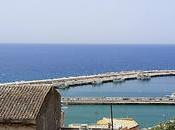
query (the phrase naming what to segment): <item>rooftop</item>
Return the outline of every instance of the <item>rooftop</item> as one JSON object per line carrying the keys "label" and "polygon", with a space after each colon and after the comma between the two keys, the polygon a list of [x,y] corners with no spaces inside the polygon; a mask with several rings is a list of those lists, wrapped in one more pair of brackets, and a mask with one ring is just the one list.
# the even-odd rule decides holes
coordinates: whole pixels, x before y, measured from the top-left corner
{"label": "rooftop", "polygon": [[51,87],[46,85],[3,85],[5,86],[0,86],[0,122],[14,121],[18,122],[22,120],[32,120],[36,119],[37,116],[41,107],[48,92],[50,91]]}
{"label": "rooftop", "polygon": [[[133,128],[139,126],[139,125],[136,121],[131,118],[114,118],[113,121],[114,129],[115,127],[120,128],[118,127],[125,128],[129,128],[127,129]],[[108,126],[108,124],[111,124],[111,119],[109,118],[105,118],[105,117],[101,120],[97,121],[97,125],[101,125]]]}
{"label": "rooftop", "polygon": [[[131,129],[132,128],[139,126],[139,125],[136,121],[131,118],[114,118],[113,121],[114,128],[118,129],[123,128]],[[109,118],[105,118],[104,116],[104,118],[96,122],[98,123],[94,124],[69,124],[69,127],[72,128],[80,128],[84,127],[91,128],[109,128],[109,124],[111,124],[111,119]]]}

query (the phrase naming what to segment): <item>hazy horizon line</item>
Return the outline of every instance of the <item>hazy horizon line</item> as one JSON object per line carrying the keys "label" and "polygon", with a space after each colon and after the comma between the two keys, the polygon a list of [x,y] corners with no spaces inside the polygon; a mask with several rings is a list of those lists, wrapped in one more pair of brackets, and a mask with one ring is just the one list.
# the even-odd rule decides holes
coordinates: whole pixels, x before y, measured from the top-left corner
{"label": "hazy horizon line", "polygon": [[0,43],[0,45],[2,45],[9,44],[7,45],[11,44],[16,45],[14,44],[18,45],[16,44],[23,45],[31,45],[29,44],[34,45],[175,45],[175,43],[38,43],[40,42],[36,43],[26,43],[18,42],[20,43],[13,42],[15,43],[11,42],[12,43],[8,42],[10,43]]}

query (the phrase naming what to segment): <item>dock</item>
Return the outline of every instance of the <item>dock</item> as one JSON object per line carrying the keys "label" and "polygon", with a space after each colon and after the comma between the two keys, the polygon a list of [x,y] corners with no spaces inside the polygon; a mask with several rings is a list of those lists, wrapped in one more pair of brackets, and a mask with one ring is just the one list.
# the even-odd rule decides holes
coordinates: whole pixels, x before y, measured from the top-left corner
{"label": "dock", "polygon": [[107,105],[111,104],[122,105],[175,105],[175,98],[165,97],[62,97],[61,101],[62,101],[63,104],[70,105]]}
{"label": "dock", "polygon": [[83,76],[69,77],[58,78],[52,79],[39,80],[27,81],[19,81],[7,83],[1,83],[0,85],[10,85],[31,84],[43,85],[45,84],[50,85],[59,89],[63,88],[67,88],[82,85],[94,85],[98,84],[98,85],[103,83],[112,82],[116,83],[119,82],[123,82],[127,80],[135,80],[133,79],[142,80],[149,80],[154,77],[171,76],[175,76],[175,70],[151,70],[149,71],[130,71],[112,72],[104,73],[100,74]]}

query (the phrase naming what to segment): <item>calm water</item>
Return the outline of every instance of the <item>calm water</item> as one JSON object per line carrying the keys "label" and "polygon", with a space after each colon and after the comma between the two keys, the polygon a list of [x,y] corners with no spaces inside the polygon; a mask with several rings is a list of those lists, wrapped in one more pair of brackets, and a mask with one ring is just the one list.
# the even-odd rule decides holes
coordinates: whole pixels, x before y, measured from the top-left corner
{"label": "calm water", "polygon": [[[108,97],[113,96],[152,96],[154,97],[159,96],[163,96],[168,95],[175,91],[175,77],[160,77],[158,78],[153,78],[149,81],[132,80],[124,82],[120,84],[106,83],[101,85],[91,86],[93,85],[80,86],[63,90],[59,90],[63,96],[87,96],[91,97],[96,96],[104,96]],[[167,119],[175,118],[175,106],[153,105],[114,105],[114,116],[117,117],[131,117],[135,119],[141,126],[142,127],[149,127],[154,125],[162,121],[169,120]],[[103,117],[109,117],[110,111],[109,106],[105,105],[81,105],[75,106],[77,105],[71,105],[73,106],[68,106],[68,109],[65,109],[65,122],[66,124],[75,123],[95,123],[95,122]],[[84,114],[84,113],[88,113],[89,114]]]}
{"label": "calm water", "polygon": [[123,96],[127,96],[132,97],[136,96],[155,97],[169,95],[174,92],[175,92],[175,77],[173,76],[171,77],[165,77],[153,78],[149,81],[131,80],[116,84],[112,83],[107,83],[95,86],[91,85],[80,86],[72,88],[61,90],[59,90],[62,96],[70,96],[74,97],[78,96],[93,97],[100,96],[100,97]]}
{"label": "calm water", "polygon": [[[23,80],[29,80],[53,78],[67,76],[72,76],[92,74],[107,72],[111,71],[136,70],[168,69],[175,69],[175,45],[16,45],[5,45],[0,44],[0,82],[7,82]],[[83,86],[62,91],[62,95],[69,96],[95,96],[133,96],[160,96],[168,94],[174,90],[174,78],[167,77],[167,78],[157,78],[147,82],[141,82],[136,80],[132,81],[128,81],[123,84],[115,85],[110,83],[99,86]],[[175,113],[174,106],[134,106],[120,105],[115,107],[115,117],[127,117],[125,116],[134,117],[143,126],[150,126],[160,121],[174,117]],[[75,122],[82,123],[94,123],[96,120],[109,115],[108,106],[69,106],[69,108],[65,110],[66,116],[66,123],[71,123]]]}
{"label": "calm water", "polygon": [[[113,113],[114,117],[131,117],[135,119],[140,125],[142,127],[149,127],[154,125],[160,122],[173,118],[175,118],[175,106],[170,106],[152,105],[148,106],[144,105],[114,105],[113,108]],[[73,105],[67,107],[69,108],[65,109],[65,122],[66,124],[75,123],[94,123],[98,120],[104,117],[110,117],[110,106],[104,105],[88,105],[80,106]]]}

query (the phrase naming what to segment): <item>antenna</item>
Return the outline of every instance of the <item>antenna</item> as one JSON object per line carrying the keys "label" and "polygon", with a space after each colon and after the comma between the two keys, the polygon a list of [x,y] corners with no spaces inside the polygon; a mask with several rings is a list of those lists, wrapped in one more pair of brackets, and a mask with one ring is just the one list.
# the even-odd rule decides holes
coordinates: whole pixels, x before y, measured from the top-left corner
{"label": "antenna", "polygon": [[113,114],[112,103],[110,104],[111,116],[111,120],[112,130],[113,130]]}

